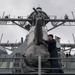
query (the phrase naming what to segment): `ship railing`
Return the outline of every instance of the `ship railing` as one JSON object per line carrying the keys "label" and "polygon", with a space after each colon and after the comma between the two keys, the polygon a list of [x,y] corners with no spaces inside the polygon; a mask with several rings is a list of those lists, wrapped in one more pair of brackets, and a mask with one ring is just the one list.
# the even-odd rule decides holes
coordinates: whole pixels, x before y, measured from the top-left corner
{"label": "ship railing", "polygon": [[[41,66],[41,61],[42,61],[42,59],[44,60],[46,60],[48,59],[51,60],[52,59],[62,60],[65,59],[64,62],[75,62],[75,58],[68,57],[68,58],[42,58],[41,56],[38,56],[37,60],[38,60],[38,67],[33,69],[37,69],[38,70],[38,75],[42,75],[42,70],[63,69],[63,70],[66,69],[66,70],[74,70],[75,71],[75,68],[71,68],[69,67],[69,68],[63,68],[61,67],[61,68],[42,68],[42,66]],[[21,59],[24,60],[24,59],[27,59],[28,60],[28,59],[31,59],[32,60],[36,59],[36,58],[22,58],[22,57],[14,57],[14,58],[2,58],[0,57],[0,62],[8,62],[9,61],[9,62],[13,62],[14,59]],[[17,69],[17,68],[14,68],[12,67],[11,68],[9,67],[10,64],[8,65],[9,66],[4,68],[4,67],[1,67],[1,64],[0,64],[0,70],[7,71],[7,70],[11,70],[12,71],[13,69]],[[18,69],[25,69],[21,67],[18,67]],[[51,74],[51,73],[47,73],[47,74]],[[68,60],[69,58],[70,60]],[[66,63],[67,66],[67,63]],[[68,60],[68,61],[67,61]],[[72,61],[73,60],[73,61]],[[20,62],[21,63],[21,62]],[[7,66],[7,65],[6,66]]]}

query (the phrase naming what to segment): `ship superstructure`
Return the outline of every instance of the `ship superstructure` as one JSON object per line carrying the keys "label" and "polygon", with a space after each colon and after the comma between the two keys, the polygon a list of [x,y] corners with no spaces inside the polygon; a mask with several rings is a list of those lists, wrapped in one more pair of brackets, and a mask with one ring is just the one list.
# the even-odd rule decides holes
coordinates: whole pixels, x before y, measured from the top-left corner
{"label": "ship superstructure", "polygon": [[[64,26],[66,26],[66,23],[69,22],[69,23],[71,22],[75,22],[75,19],[68,19],[68,17],[66,14],[64,19],[57,19],[56,17],[53,19],[50,18],[45,12],[41,10],[36,10],[34,7],[33,9],[34,11],[32,12],[28,18],[19,17],[17,18],[10,18],[7,16],[4,17],[6,18],[0,18],[0,24],[3,25],[5,23],[7,26],[9,21],[10,23],[11,21],[11,24],[17,25],[23,28],[29,32],[29,34],[27,34],[26,38],[23,43],[23,38],[21,38],[21,42],[19,43],[0,43],[0,75],[1,73],[4,74],[4,73],[11,74],[9,73],[14,74],[40,74],[38,75],[44,74],[48,74],[52,73],[50,71],[51,69],[50,64],[51,63],[47,60],[51,58],[49,58],[49,53],[47,47],[47,45],[42,41],[43,39],[47,40],[47,32],[51,31],[51,30],[63,25]],[[57,49],[59,56],[59,63],[61,67],[64,72],[64,74],[69,74],[67,73],[75,74],[75,55],[71,55],[71,50],[75,48],[75,44],[64,44],[60,43],[60,38],[57,36],[55,36],[55,37],[57,44]],[[52,22],[51,23],[53,27],[48,30],[47,31],[46,26],[48,22]],[[6,50],[6,49],[11,50],[12,52],[9,56]],[[65,54],[65,51],[69,51],[69,53]],[[41,9],[39,6],[37,9]],[[10,47],[11,47],[11,49],[7,48]]]}

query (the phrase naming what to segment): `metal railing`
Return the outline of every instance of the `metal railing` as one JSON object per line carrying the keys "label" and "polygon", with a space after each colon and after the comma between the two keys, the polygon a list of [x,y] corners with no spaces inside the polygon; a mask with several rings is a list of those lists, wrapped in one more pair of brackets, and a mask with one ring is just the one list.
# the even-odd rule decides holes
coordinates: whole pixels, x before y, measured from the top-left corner
{"label": "metal railing", "polygon": [[[52,70],[52,69],[65,69],[65,68],[42,68],[41,63],[42,61],[41,61],[43,59],[43,60],[46,60],[47,58],[41,58],[41,56],[38,56],[38,58],[31,58],[31,60],[36,59],[38,60],[38,67],[33,69],[37,69],[38,70],[38,75],[42,75],[42,70]],[[15,59],[23,59],[24,60],[24,59],[27,59],[27,60],[30,59],[30,58],[14,57],[14,58],[0,58],[0,62],[6,62],[7,61],[8,62],[9,59],[9,62],[13,62]],[[68,60],[68,64],[69,62],[72,63],[72,62],[75,62],[75,58],[70,58],[68,57],[68,58],[48,58],[49,59],[51,60],[52,59],[62,60],[62,59],[65,59],[65,60],[62,61],[67,62],[67,60]],[[17,69],[17,68],[10,68],[10,67],[6,67],[6,68],[0,68],[0,70],[6,71],[9,70],[11,71],[15,69]],[[75,70],[75,68],[66,68],[66,70]],[[25,69],[21,67],[18,67],[18,69]],[[66,59],[68,59],[66,60]],[[70,60],[70,59],[72,59]],[[68,65],[66,64],[66,65]],[[72,61],[73,60],[73,61]],[[21,63],[21,62],[20,62]],[[10,64],[9,65],[10,65]],[[1,67],[1,66],[0,66]],[[13,66],[12,66],[13,67]],[[50,73],[49,74],[50,74]]]}

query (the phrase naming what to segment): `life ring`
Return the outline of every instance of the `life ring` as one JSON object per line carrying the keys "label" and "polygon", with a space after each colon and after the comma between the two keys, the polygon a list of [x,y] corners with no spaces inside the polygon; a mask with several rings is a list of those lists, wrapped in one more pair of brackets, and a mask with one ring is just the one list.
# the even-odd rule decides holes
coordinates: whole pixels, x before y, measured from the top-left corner
{"label": "life ring", "polygon": [[66,68],[66,62],[62,62],[62,68]]}

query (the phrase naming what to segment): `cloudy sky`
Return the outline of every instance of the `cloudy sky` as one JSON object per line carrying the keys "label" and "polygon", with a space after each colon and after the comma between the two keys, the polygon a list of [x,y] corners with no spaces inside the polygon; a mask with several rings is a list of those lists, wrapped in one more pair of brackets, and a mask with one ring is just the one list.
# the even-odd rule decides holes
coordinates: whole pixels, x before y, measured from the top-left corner
{"label": "cloudy sky", "polygon": [[[73,18],[72,16],[72,12],[71,14],[72,10],[75,14],[75,0],[0,0],[0,15],[1,17],[4,11],[5,13],[5,15],[9,15],[10,13],[10,17],[14,17],[15,15],[15,17],[20,16],[27,16],[33,11],[32,8],[34,7],[36,8],[38,6],[42,7],[43,11],[45,11],[48,15],[53,16],[51,15],[56,15],[58,19],[59,18],[64,18],[65,13],[66,14],[69,15],[69,18]],[[19,42],[21,37],[23,37],[25,40],[25,37],[28,32],[25,30],[17,26],[13,26],[12,24],[12,26],[8,25],[9,26],[0,26],[0,36],[1,36],[3,32],[3,37],[2,42],[7,42],[9,40],[11,42],[16,42],[17,39],[17,42]],[[59,27],[49,32],[50,33],[51,33],[60,37],[61,37],[61,42],[63,43],[67,42],[65,43],[68,43],[68,39],[71,43],[74,43],[72,35],[73,32],[75,35],[75,27],[66,27],[60,26],[62,27]],[[49,23],[47,24],[48,28],[51,28],[52,27],[51,23]]]}

